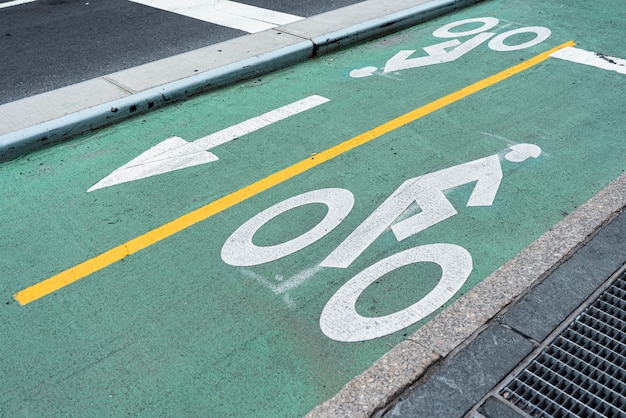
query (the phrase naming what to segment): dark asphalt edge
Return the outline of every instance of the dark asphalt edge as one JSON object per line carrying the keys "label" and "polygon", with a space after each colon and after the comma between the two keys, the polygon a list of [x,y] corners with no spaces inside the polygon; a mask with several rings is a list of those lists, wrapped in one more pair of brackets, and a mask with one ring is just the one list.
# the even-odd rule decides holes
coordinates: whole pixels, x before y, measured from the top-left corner
{"label": "dark asphalt edge", "polygon": [[[406,9],[400,12],[392,13],[313,38],[302,38],[302,42],[259,55],[251,53],[249,57],[218,68],[132,94],[126,97],[84,109],[56,119],[39,123],[21,130],[0,135],[0,162],[9,160],[44,147],[63,141],[84,133],[134,117],[193,96],[294,65],[308,59],[392,33],[429,20],[450,12],[486,0],[436,0],[424,1],[417,0],[418,5]],[[291,33],[288,26],[271,29]],[[325,14],[330,15],[336,13],[339,18],[344,8]],[[44,92],[42,106],[54,106],[54,103],[46,104]],[[299,36],[292,31],[291,35]]]}
{"label": "dark asphalt edge", "polygon": [[317,407],[306,416],[310,418],[333,417],[380,417],[408,389],[437,371],[438,367],[446,361],[453,361],[455,355],[471,344],[485,339],[483,332],[493,320],[503,314],[508,307],[528,293],[567,260],[602,228],[626,208],[626,174],[623,174],[599,192],[508,262],[382,357],[368,369],[351,380],[332,398]]}
{"label": "dark asphalt edge", "polygon": [[[469,418],[525,418],[530,415],[499,395],[500,391],[507,386],[512,379],[529,366],[529,364],[545,351],[554,340],[560,335],[586,310],[598,300],[626,271],[626,254],[621,254],[620,267],[601,284],[588,298],[584,299],[574,311],[554,329],[552,333],[541,342],[539,346],[524,359],[480,400],[474,406],[465,416]],[[594,236],[588,244],[592,245],[617,239],[624,240],[624,222],[626,218],[626,212],[622,212],[612,222],[620,223],[619,227],[615,228],[610,224],[604,227],[598,237]],[[580,276],[580,272],[568,266],[567,271],[577,283],[588,278]],[[599,267],[604,268],[601,258],[595,258],[595,262],[591,262],[590,268]],[[577,254],[572,257],[588,257],[588,254]],[[609,228],[613,231],[603,231]],[[545,293],[539,290],[539,294]],[[594,279],[598,279],[597,274]]]}

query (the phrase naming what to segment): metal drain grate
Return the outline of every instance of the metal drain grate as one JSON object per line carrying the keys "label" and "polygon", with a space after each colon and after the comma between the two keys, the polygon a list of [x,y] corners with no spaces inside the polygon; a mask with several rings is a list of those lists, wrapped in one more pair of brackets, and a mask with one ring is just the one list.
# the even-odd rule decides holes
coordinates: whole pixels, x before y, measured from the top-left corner
{"label": "metal drain grate", "polygon": [[499,395],[532,417],[626,417],[626,272],[624,272],[523,370],[499,391]]}

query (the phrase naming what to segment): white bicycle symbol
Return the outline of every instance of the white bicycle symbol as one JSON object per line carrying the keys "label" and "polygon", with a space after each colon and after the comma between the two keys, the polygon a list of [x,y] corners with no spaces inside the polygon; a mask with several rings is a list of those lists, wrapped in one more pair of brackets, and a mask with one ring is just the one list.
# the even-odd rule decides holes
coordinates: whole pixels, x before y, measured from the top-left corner
{"label": "white bicycle symbol", "polygon": [[[345,283],[328,301],[321,313],[320,326],[323,333],[331,339],[344,342],[364,341],[388,335],[414,324],[436,310],[450,299],[463,285],[473,269],[472,258],[467,250],[455,244],[439,243],[412,248],[382,259],[364,270]],[[446,197],[445,191],[470,183],[476,182],[466,206],[492,206],[503,176],[500,155],[496,154],[407,180],[396,190],[335,249],[317,266],[276,285],[250,273],[253,277],[289,302],[288,292],[306,281],[323,268],[347,268],[384,232],[390,228],[399,242],[457,214],[456,210]],[[354,196],[349,190],[338,188],[325,188],[304,193],[282,201],[257,214],[234,231],[222,247],[221,256],[224,262],[232,266],[247,267],[269,263],[291,255],[313,244],[334,230],[349,214],[354,204]],[[423,262],[434,262],[442,268],[442,275],[434,289],[419,301],[405,309],[389,315],[372,318],[359,315],[356,310],[356,301],[366,288],[385,274],[404,266]],[[328,209],[324,218],[310,230],[286,242],[271,246],[258,246],[253,243],[254,235],[268,222],[287,211],[306,205],[323,203]],[[516,163],[539,157],[542,149],[532,144],[517,144],[502,155],[505,160]],[[405,219],[398,220],[413,203],[417,203],[422,211]]]}
{"label": "white bicycle symbol", "polygon": [[[551,32],[548,28],[538,26],[526,27],[510,30],[496,36],[495,32],[485,32],[498,25],[500,21],[493,17],[481,17],[462,20],[445,25],[433,32],[433,36],[445,39],[477,35],[463,43],[457,38],[422,48],[428,56],[410,58],[417,50],[402,50],[388,60],[382,74],[413,68],[451,62],[456,60],[485,42],[489,40],[488,46],[491,50],[499,52],[514,51],[532,47],[550,38]],[[373,75],[379,69],[373,66],[370,66],[354,70],[349,74],[353,78],[361,78]],[[533,34],[533,38],[522,43],[514,44],[506,41],[513,37],[526,34]],[[477,28],[456,32],[450,30],[466,25],[471,25],[476,23],[483,24]]]}

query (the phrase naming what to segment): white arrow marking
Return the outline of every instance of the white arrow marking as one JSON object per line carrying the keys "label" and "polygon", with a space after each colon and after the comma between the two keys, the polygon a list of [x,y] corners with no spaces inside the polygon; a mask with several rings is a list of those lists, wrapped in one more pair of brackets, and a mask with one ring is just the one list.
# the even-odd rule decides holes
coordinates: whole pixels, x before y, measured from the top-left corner
{"label": "white arrow marking", "polygon": [[567,47],[551,54],[551,57],[578,63],[616,72],[626,75],[626,60],[620,58],[612,57],[574,47]]}
{"label": "white arrow marking", "polygon": [[218,160],[217,156],[207,150],[233,140],[287,118],[318,106],[330,100],[318,95],[314,95],[271,111],[192,142],[187,141],[179,137],[170,137],[153,147],[119,168],[90,188],[88,192],[115,185],[161,174]]}

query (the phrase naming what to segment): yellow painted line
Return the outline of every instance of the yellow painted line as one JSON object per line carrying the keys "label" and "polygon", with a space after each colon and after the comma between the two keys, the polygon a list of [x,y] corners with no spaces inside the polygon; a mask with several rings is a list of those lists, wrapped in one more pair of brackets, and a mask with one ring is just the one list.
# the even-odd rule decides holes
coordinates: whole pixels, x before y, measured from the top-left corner
{"label": "yellow painted line", "polygon": [[551,54],[563,48],[576,45],[572,40],[523,62],[416,109],[383,124],[282,170],[191,212],[99,255],[14,294],[14,297],[22,306],[41,298],[129,256],[169,237],[193,225],[211,217],[254,196],[359,146],[423,117],[547,60]]}

